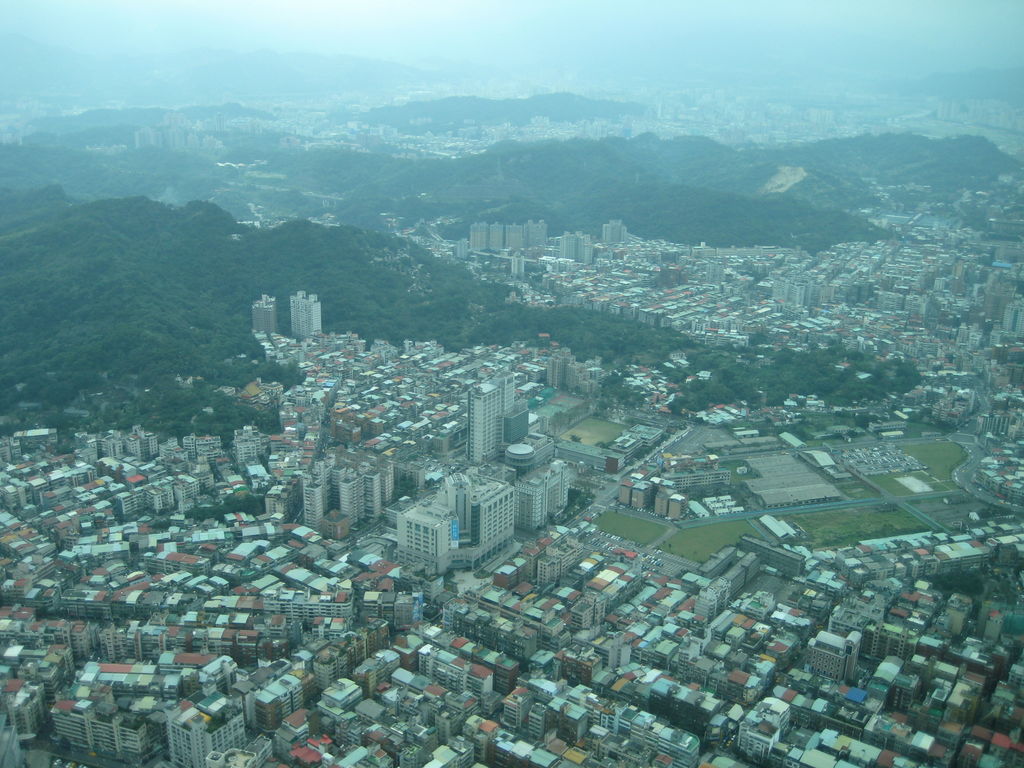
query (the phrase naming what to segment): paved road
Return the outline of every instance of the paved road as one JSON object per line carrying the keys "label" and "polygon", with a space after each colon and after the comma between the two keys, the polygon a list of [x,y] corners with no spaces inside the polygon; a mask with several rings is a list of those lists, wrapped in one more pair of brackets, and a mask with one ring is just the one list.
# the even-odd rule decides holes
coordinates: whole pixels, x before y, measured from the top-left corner
{"label": "paved road", "polygon": [[32,742],[32,748],[26,751],[27,763],[32,768],[48,768],[53,757],[58,757],[67,761],[77,762],[81,766],[87,766],[91,768],[127,768],[129,764],[115,759],[93,754],[77,749],[62,749],[55,744],[37,739]]}
{"label": "paved road", "polygon": [[968,459],[953,471],[953,479],[962,489],[980,501],[999,508],[1019,514],[1024,512],[1024,507],[998,498],[981,487],[974,482],[974,476],[982,461],[988,454],[979,443],[976,435],[962,433],[951,434],[950,439],[963,447],[968,455]]}

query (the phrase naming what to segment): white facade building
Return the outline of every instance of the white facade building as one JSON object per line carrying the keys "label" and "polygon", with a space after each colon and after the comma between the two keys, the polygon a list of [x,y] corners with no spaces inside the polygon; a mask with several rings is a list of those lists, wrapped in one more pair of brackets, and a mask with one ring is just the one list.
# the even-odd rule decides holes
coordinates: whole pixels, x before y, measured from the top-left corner
{"label": "white facade building", "polygon": [[178,709],[168,716],[167,731],[171,762],[180,768],[205,768],[206,756],[213,751],[223,752],[229,749],[244,746],[246,739],[244,716],[240,708],[235,707],[224,695],[215,694],[194,705]]}
{"label": "white facade building", "polygon": [[290,315],[292,335],[298,339],[303,339],[322,332],[321,305],[316,294],[307,294],[303,291],[299,291],[290,297]]}
{"label": "white facade building", "polygon": [[515,392],[514,375],[506,372],[488,381],[473,387],[468,394],[468,428],[467,454],[470,462],[479,464],[494,458],[497,454],[502,440],[503,417],[513,408]]}
{"label": "white facade building", "polygon": [[442,573],[451,568],[475,568],[502,554],[513,540],[515,521],[515,493],[512,486],[503,482],[456,474],[446,479],[444,488],[431,499],[404,510],[398,515],[398,557],[401,562],[420,564],[430,573]]}

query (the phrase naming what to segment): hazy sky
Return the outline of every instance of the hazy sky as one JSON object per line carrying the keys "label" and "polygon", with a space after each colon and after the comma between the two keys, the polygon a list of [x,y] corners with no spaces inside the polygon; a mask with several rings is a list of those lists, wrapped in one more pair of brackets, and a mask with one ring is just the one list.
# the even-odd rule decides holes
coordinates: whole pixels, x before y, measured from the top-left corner
{"label": "hazy sky", "polygon": [[791,70],[827,68],[916,76],[930,72],[1023,65],[1024,0],[534,0],[1,0],[0,30],[87,52],[170,52],[200,47],[344,53],[414,63],[432,59],[485,62],[506,71],[536,71],[543,66],[567,73],[590,71],[598,67],[654,72],[695,60],[709,67],[754,68],[777,65]]}

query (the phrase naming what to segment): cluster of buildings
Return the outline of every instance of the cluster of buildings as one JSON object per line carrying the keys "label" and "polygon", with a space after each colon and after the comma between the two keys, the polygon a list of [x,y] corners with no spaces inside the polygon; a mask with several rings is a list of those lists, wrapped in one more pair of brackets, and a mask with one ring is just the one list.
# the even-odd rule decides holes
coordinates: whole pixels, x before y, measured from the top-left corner
{"label": "cluster of buildings", "polygon": [[[321,305],[316,294],[307,295],[305,291],[298,291],[289,298],[289,317],[292,336],[297,339],[306,339],[322,332],[322,312]],[[279,333],[276,297],[263,294],[260,299],[253,302],[251,309],[252,330],[256,333],[272,334]]]}
{"label": "cluster of buildings", "polygon": [[[239,428],[229,446],[213,435],[165,439],[142,428],[73,436],[69,454],[56,430],[29,430],[2,441],[0,626],[2,701],[14,759],[18,740],[49,732],[55,748],[89,761],[89,753],[126,763],[155,761],[183,768],[274,765],[368,768],[475,766],[744,766],[987,766],[1024,764],[1021,642],[1024,611],[1010,594],[970,594],[936,586],[991,567],[1015,571],[1024,561],[1024,527],[1017,523],[979,525],[957,534],[925,533],[812,552],[785,539],[747,536],[694,568],[660,568],[648,556],[605,545],[584,516],[552,524],[582,463],[554,457],[561,442],[538,431],[534,412],[545,405],[526,374],[563,365],[560,349],[484,348],[451,355],[434,344],[410,342],[400,349],[347,336],[316,335],[300,341],[260,332],[269,355],[291,355],[307,373],[303,384],[279,393],[280,435]],[[725,480],[713,458],[668,456],[663,471],[685,491]],[[195,505],[252,490],[257,479],[269,485],[261,512],[209,512]],[[650,427],[625,440],[640,458],[664,438],[660,430]],[[463,419],[461,441],[436,442],[430,426]],[[429,408],[411,403],[417,387],[431,395]]]}
{"label": "cluster of buildings", "polygon": [[[725,347],[768,345],[797,350],[836,346],[886,359],[911,360],[923,376],[922,385],[899,398],[899,403],[940,423],[959,424],[975,416],[977,432],[997,439],[1015,436],[1020,430],[1019,390],[1024,378],[1024,301],[1018,294],[1024,251],[1009,241],[989,241],[928,214],[880,216],[879,221],[893,230],[893,240],[870,243],[845,243],[813,255],[798,249],[772,246],[725,248],[642,240],[628,234],[619,221],[606,224],[599,244],[580,233],[549,239],[545,248],[473,251],[461,245],[422,241],[440,255],[464,258],[473,270],[506,280],[515,291],[514,300],[540,307],[568,305],[626,318],[648,326],[677,330],[706,345]],[[627,381],[655,410],[665,409],[674,397],[673,368],[685,371],[689,382],[713,381],[713,372],[691,370],[681,354],[654,367],[627,366]],[[824,409],[830,405],[809,394],[806,403],[794,401],[793,406]],[[726,414],[708,413],[706,419],[715,424]],[[986,390],[991,398],[979,398],[979,390]]]}
{"label": "cluster of buildings", "polygon": [[[823,451],[789,455],[801,441],[740,429],[687,454],[663,451],[676,439],[653,417],[596,446],[561,437],[590,411],[604,374],[599,360],[581,360],[549,338],[451,352],[432,341],[368,342],[351,334],[324,334],[317,295],[299,291],[289,298],[291,337],[278,333],[276,298],[264,295],[252,305],[253,329],[269,360],[297,364],[304,381],[290,388],[259,380],[233,394],[279,416],[274,435],[246,426],[229,435],[161,436],[144,428],[64,435],[42,427],[0,439],[0,712],[0,752],[17,763],[17,740],[46,736],[66,755],[189,768],[392,768],[713,766],[963,768],[1024,765],[1024,612],[1019,571],[1024,562],[1024,525],[974,520],[958,531],[901,535],[828,550],[803,547],[779,519],[761,517],[764,536],[746,535],[699,565],[610,545],[585,514],[565,515],[573,484],[663,518],[741,514],[714,446],[754,450],[748,494],[761,508],[834,499],[843,495],[819,473],[831,468]],[[905,402],[938,420],[960,422],[976,412],[979,435],[1000,447],[982,463],[977,482],[1007,497],[1020,481],[1014,391],[1024,380],[1014,281],[1020,265],[989,261],[978,244],[937,243],[912,228],[902,243],[842,246],[817,256],[781,248],[715,249],[639,241],[613,220],[597,245],[571,233],[543,246],[527,245],[531,224],[487,232],[487,251],[511,250],[522,237],[521,274],[509,271],[521,299],[542,305],[573,304],[687,332],[709,343],[762,343],[799,348],[830,344],[915,361],[927,379]],[[630,386],[661,388],[657,368],[629,370]],[[793,399],[791,410],[826,411],[827,400]],[[888,464],[893,456],[851,454],[851,462]],[[641,415],[658,415],[665,399],[652,396]],[[256,495],[260,505],[216,504]],[[996,568],[1013,578],[986,580]]]}
{"label": "cluster of buildings", "polygon": [[558,237],[548,238],[546,221],[508,224],[477,222],[470,225],[468,239],[456,241],[452,247],[452,256],[465,261],[471,254],[490,254],[507,261],[510,275],[514,278],[525,278],[527,265],[542,264],[550,271],[564,272],[575,269],[577,265],[592,265],[596,257],[613,247],[638,240],[630,237],[628,230],[621,220],[612,220],[602,225],[601,239],[596,243],[591,235],[578,231],[571,233],[567,231]]}
{"label": "cluster of buildings", "polygon": [[[627,114],[634,110],[624,109],[623,116],[573,120],[555,120],[539,115],[524,123],[470,124],[450,129],[426,124],[413,129],[365,120],[349,120],[325,136],[320,124],[301,125],[300,133],[314,136],[313,125],[319,134],[308,143],[322,145],[331,141],[358,146],[386,145],[406,153],[450,158],[483,151],[500,141],[528,142],[615,137],[629,138],[651,133],[662,138],[685,136],[708,137],[730,145],[781,144],[891,132],[895,129],[931,135],[958,135],[987,128],[1008,151],[1019,146],[1014,135],[1022,121],[1020,106],[994,99],[955,100],[874,94],[851,99],[824,88],[804,93],[797,104],[757,89],[703,87],[660,92],[643,114]],[[278,120],[294,131],[297,117],[290,114]],[[619,97],[632,103],[637,94],[625,91]],[[567,90],[578,87],[576,83],[566,83]]]}

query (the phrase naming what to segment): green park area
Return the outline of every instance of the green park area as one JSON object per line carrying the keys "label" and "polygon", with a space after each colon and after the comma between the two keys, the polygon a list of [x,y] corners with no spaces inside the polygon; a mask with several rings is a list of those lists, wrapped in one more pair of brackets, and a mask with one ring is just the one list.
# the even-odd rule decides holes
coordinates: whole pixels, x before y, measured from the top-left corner
{"label": "green park area", "polygon": [[660,545],[659,549],[678,556],[699,562],[705,561],[724,546],[735,544],[745,534],[756,534],[755,530],[747,520],[733,520],[680,530]]}
{"label": "green park area", "polygon": [[904,452],[917,459],[928,467],[929,472],[936,480],[947,481],[951,479],[953,470],[963,461],[965,456],[962,447],[952,442],[942,441],[907,445],[902,446]]}
{"label": "green park area", "polygon": [[598,528],[605,532],[634,542],[641,545],[646,545],[658,538],[664,531],[664,526],[656,522],[645,520],[611,511],[606,511],[597,521]]}
{"label": "green park area", "polygon": [[928,529],[926,525],[905,510],[896,508],[887,510],[856,507],[792,515],[782,517],[789,523],[806,531],[809,537],[808,545],[812,548],[822,548],[848,546],[861,541],[923,531]]}
{"label": "green park area", "polygon": [[561,434],[560,438],[564,440],[578,439],[577,441],[587,445],[594,445],[614,441],[626,428],[622,425],[617,423],[595,418],[587,418],[571,429]]}

